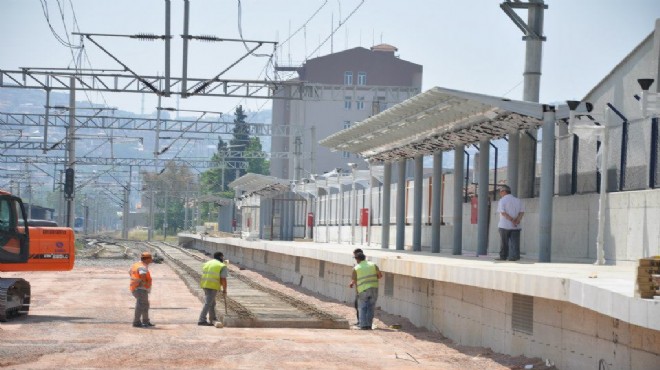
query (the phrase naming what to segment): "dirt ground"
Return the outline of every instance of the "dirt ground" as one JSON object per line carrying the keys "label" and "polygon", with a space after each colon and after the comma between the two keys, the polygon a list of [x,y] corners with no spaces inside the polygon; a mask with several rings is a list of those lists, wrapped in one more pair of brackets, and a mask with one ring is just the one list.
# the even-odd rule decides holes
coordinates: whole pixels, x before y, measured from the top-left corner
{"label": "dirt ground", "polygon": [[[533,369],[546,369],[541,360],[501,355],[484,348],[458,346],[441,335],[414,327],[405,319],[377,311],[377,330],[269,329],[200,327],[196,325],[202,302],[193,296],[171,268],[165,264],[151,265],[154,286],[151,295],[151,320],[158,326],[148,329],[131,327],[134,299],[128,290],[128,268],[132,262],[126,260],[106,261],[80,260],[71,272],[4,273],[3,277],[20,276],[30,281],[32,288],[31,314],[0,325],[0,366],[15,369],[90,368],[132,368],[153,369],[172,368],[279,369],[285,368],[326,369],[521,369],[533,364]],[[293,285],[282,284],[258,273],[244,270],[243,273],[268,286],[280,290],[347,318],[351,322],[355,322],[355,311],[351,305],[310,294]],[[399,331],[388,327],[395,323],[403,326]]]}

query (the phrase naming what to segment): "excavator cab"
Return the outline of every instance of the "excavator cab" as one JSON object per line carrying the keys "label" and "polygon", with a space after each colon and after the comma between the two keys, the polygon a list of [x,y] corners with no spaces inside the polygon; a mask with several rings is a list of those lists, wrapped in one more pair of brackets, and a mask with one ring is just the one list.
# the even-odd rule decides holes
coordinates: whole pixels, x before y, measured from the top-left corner
{"label": "excavator cab", "polygon": [[24,207],[21,199],[10,194],[4,191],[0,191],[0,263],[23,263],[27,262],[29,254],[29,228],[24,226],[28,224]]}
{"label": "excavator cab", "polygon": [[[32,226],[26,216],[25,208],[20,198],[0,189],[0,272],[41,271],[67,271],[73,268],[75,260],[75,242],[72,228],[41,226]],[[27,314],[30,304],[30,285],[26,280],[19,278],[0,278],[0,321],[6,321],[9,317]]]}

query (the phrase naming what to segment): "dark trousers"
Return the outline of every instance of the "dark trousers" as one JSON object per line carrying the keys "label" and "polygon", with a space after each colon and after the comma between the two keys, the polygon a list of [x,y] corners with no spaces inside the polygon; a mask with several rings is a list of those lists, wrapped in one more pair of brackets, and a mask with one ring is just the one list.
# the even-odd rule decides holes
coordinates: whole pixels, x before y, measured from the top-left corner
{"label": "dark trousers", "polygon": [[149,308],[150,306],[148,296],[148,291],[141,289],[137,289],[131,293],[136,299],[136,304],[134,314],[134,319],[133,323],[136,324],[145,323],[145,324],[150,322],[149,317]]}
{"label": "dark trousers", "polygon": [[359,312],[358,301],[358,296],[356,293],[354,304],[354,306],[356,310],[356,315],[357,321],[359,324],[360,310]]}
{"label": "dark trousers", "polygon": [[520,230],[515,230],[499,228],[499,231],[501,239],[500,250],[499,254],[501,259],[517,260],[520,259]]}

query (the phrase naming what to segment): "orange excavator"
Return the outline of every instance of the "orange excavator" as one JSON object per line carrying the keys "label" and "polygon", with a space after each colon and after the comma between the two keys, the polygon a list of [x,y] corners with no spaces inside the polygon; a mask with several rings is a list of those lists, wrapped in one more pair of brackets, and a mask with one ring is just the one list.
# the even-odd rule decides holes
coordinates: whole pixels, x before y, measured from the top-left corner
{"label": "orange excavator", "polygon": [[[30,226],[22,200],[8,192],[0,190],[0,272],[35,271],[67,271],[72,269],[75,261],[75,250],[74,233],[71,228],[57,227]],[[27,313],[30,306],[30,285],[26,280],[19,278],[0,278],[0,321],[5,321],[11,317]]]}

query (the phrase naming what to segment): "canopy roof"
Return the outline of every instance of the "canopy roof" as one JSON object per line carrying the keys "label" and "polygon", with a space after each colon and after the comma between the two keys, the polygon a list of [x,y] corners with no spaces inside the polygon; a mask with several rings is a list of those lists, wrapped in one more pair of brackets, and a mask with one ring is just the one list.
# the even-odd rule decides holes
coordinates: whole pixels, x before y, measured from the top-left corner
{"label": "canopy roof", "polygon": [[289,181],[271,176],[269,176],[251,173],[247,173],[247,174],[231,182],[228,186],[234,189],[238,189],[246,193],[248,196],[253,194],[262,195],[267,195],[272,193],[287,192],[290,188]]}
{"label": "canopy roof", "polygon": [[510,99],[435,87],[356,124],[352,127],[332,135],[320,141],[320,144],[334,151],[345,151],[359,154],[370,161],[384,161],[415,157],[419,155],[430,155],[438,151],[452,150],[458,145],[472,144],[483,140],[500,138],[513,131],[536,128],[542,124],[544,105],[537,103],[510,100]]}

